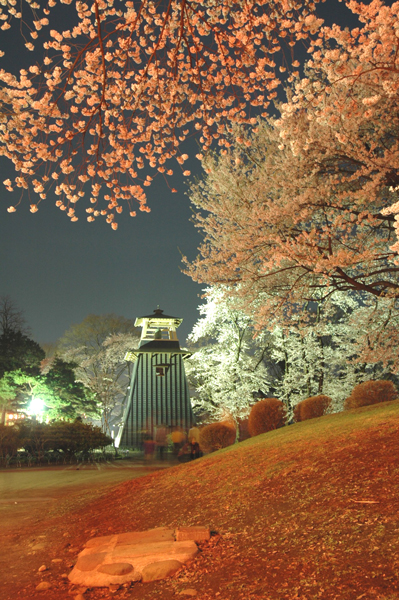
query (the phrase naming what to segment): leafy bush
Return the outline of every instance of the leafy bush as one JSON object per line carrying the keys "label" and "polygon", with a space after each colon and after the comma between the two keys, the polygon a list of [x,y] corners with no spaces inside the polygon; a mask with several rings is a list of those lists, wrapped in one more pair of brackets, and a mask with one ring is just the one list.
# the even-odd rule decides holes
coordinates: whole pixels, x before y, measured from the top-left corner
{"label": "leafy bush", "polygon": [[304,421],[310,419],[320,417],[326,414],[326,412],[331,405],[332,399],[325,395],[318,395],[316,396],[310,397],[300,402],[295,406],[294,411],[294,417],[296,422]]}
{"label": "leafy bush", "polygon": [[86,424],[78,420],[71,422],[54,422],[49,425],[51,429],[52,437],[52,448],[63,451],[66,455],[72,455],[78,452],[88,452],[93,449],[104,447],[112,443],[112,439],[103,433],[100,428],[90,424]]}
{"label": "leafy bush", "polygon": [[207,451],[215,451],[233,444],[236,438],[236,429],[229,423],[219,422],[221,423],[214,423],[207,425],[200,430],[200,446]]}
{"label": "leafy bush", "polygon": [[19,431],[16,426],[12,426],[0,425],[0,457],[4,459],[7,455],[10,456],[16,454],[20,442],[19,437]]}
{"label": "leafy bush", "polygon": [[87,452],[93,449],[104,447],[112,443],[112,439],[103,433],[100,428],[90,424],[86,424],[78,419],[72,422],[62,421],[51,422],[47,424],[34,421],[25,423],[19,427],[19,447],[24,447],[25,450],[39,457],[43,456],[45,452],[52,450],[62,451],[65,455],[72,455],[78,452]]}
{"label": "leafy bush", "polygon": [[43,457],[45,452],[54,448],[53,442],[53,438],[50,424],[42,423],[35,421],[28,422],[26,419],[25,422],[19,426],[19,433],[20,447],[25,449],[28,453],[33,454],[40,459]]}
{"label": "leafy bush", "polygon": [[252,408],[249,416],[248,425],[249,432],[252,437],[284,426],[286,419],[286,410],[282,402],[275,398],[267,398],[256,403]]}
{"label": "leafy bush", "polygon": [[396,388],[392,381],[384,380],[380,380],[376,381],[367,381],[355,386],[350,396],[346,400],[344,405],[345,409],[350,409],[393,400],[398,398],[398,393]]}

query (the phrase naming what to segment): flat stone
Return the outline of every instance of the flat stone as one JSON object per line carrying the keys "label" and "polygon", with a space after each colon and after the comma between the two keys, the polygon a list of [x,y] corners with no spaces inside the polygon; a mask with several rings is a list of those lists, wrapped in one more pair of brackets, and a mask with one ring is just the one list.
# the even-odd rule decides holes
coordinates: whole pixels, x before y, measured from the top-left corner
{"label": "flat stone", "polygon": [[182,541],[191,540],[196,542],[205,541],[210,539],[210,531],[209,527],[201,526],[193,526],[189,527],[180,527],[176,529],[176,541]]}
{"label": "flat stone", "polygon": [[106,546],[123,545],[127,544],[131,545],[136,544],[140,544],[144,542],[152,543],[164,541],[174,541],[175,537],[174,534],[174,530],[162,527],[139,532],[131,532],[120,534],[111,535],[92,538],[85,544],[85,548],[94,548],[100,546]]}
{"label": "flat stone", "polygon": [[91,548],[99,546],[106,545],[112,543],[112,541],[115,541],[116,536],[114,535],[107,535],[109,536],[104,536],[92,538],[87,541],[85,545],[86,548]]}
{"label": "flat stone", "polygon": [[198,592],[194,589],[190,588],[183,590],[180,593],[179,591],[179,595],[186,596],[196,596]]}
{"label": "flat stone", "polygon": [[180,561],[171,559],[167,560],[151,563],[144,567],[142,573],[142,582],[148,582],[166,578],[167,577],[172,575],[181,568],[182,564]]}
{"label": "flat stone", "polygon": [[132,572],[135,568],[129,563],[113,563],[109,564],[104,564],[100,566],[97,570],[101,573],[117,576],[126,575]]}
{"label": "flat stone", "polygon": [[175,558],[180,561],[179,555],[185,561],[189,560],[197,554],[198,548],[194,541],[184,541],[182,542],[166,542],[148,543],[118,546],[113,550],[111,554],[114,559],[117,557],[121,557],[141,559],[148,556],[161,555],[161,559],[165,558]]}
{"label": "flat stone", "polygon": [[166,542],[171,542],[175,541],[175,535],[174,530],[165,528],[157,528],[141,532],[134,532],[119,534],[118,533],[116,542],[117,546],[122,545],[129,545],[149,543]]}
{"label": "flat stone", "polygon": [[[102,572],[98,569],[105,566],[109,567],[111,563],[106,563],[91,571],[81,571],[75,567],[69,574],[68,577],[71,583],[78,585],[85,585],[89,587],[108,587],[112,584],[119,585],[141,580],[141,571],[139,571],[134,568],[128,573],[123,575],[115,575]],[[117,564],[120,564],[122,561],[118,559]]]}
{"label": "flat stone", "polygon": [[106,552],[100,552],[96,553],[83,555],[79,555],[78,560],[75,567],[81,571],[92,571],[102,563],[106,556]]}
{"label": "flat stone", "polygon": [[162,573],[166,572],[165,577],[176,571],[183,564],[194,557],[198,552],[198,548],[194,541],[190,540],[174,542],[174,531],[166,528],[160,528],[144,532],[134,532],[99,538],[103,544],[90,542],[79,555],[76,565],[68,576],[71,582],[78,585],[85,585],[89,587],[98,587],[122,584],[141,580],[143,574],[149,565],[163,565],[159,567],[151,567],[146,576],[148,581],[163,578]]}
{"label": "flat stone", "polygon": [[50,589],[51,588],[51,584],[48,582],[44,582],[44,581],[40,583],[35,587],[36,591],[46,591]]}

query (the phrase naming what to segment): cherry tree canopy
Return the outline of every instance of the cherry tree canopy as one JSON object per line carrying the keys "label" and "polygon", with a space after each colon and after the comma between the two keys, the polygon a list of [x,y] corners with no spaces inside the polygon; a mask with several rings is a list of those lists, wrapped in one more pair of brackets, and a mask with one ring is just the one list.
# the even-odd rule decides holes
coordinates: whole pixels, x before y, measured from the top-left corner
{"label": "cherry tree canopy", "polygon": [[[246,299],[249,309],[261,326],[267,325],[271,316],[304,301],[319,300],[334,292],[351,290],[394,302],[399,297],[398,266],[398,248],[394,234],[395,220],[390,207],[395,200],[395,188],[399,182],[398,25],[399,2],[389,8],[376,0],[367,7],[351,2],[350,7],[359,13],[364,26],[351,32],[337,27],[322,29],[307,66],[306,77],[299,79],[288,93],[289,101],[281,107],[280,118],[261,123],[251,135],[236,133],[236,143],[222,156],[210,155],[204,159],[205,179],[192,187],[192,201],[198,210],[196,216],[197,224],[205,233],[200,256],[188,268],[188,273],[196,280],[210,284],[226,284],[235,289],[236,295]],[[260,294],[266,300],[259,306]]]}
{"label": "cherry tree canopy", "polygon": [[[45,9],[32,0],[24,0],[33,10],[33,22],[24,21],[30,37],[25,46],[34,51],[48,30],[43,60],[26,66],[17,77],[4,70],[0,71],[1,90],[0,153],[12,161],[17,172],[15,180],[4,181],[8,191],[19,187],[37,195],[29,209],[34,213],[51,188],[59,198],[56,203],[73,221],[77,220],[76,202],[89,193],[88,222],[103,214],[113,228],[117,228],[115,217],[127,202],[131,216],[135,215],[130,202],[134,198],[142,211],[148,211],[144,187],[150,185],[153,177],[147,174],[140,177],[139,170],[150,167],[169,177],[174,172],[165,165],[169,159],[175,158],[186,176],[191,173],[183,167],[188,156],[178,148],[189,135],[199,129],[202,148],[206,151],[215,139],[222,148],[230,145],[227,136],[231,123],[253,124],[256,116],[266,110],[280,82],[277,72],[286,70],[281,44],[288,50],[298,41],[316,32],[321,22],[314,14],[314,0],[131,0],[91,0],[86,2],[66,0],[49,0]],[[75,24],[60,30],[52,29],[52,18],[60,3],[70,5],[70,20],[76,7]],[[10,28],[14,19],[25,19],[14,0],[8,0],[2,4],[3,30]],[[294,61],[291,65],[294,69],[300,64]]]}

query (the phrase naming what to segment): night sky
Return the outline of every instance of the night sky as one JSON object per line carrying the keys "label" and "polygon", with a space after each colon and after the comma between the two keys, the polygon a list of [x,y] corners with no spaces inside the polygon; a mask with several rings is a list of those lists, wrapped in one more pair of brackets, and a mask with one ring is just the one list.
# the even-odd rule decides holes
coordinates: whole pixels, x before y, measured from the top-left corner
{"label": "night sky", "polygon": [[178,332],[179,341],[184,342],[197,317],[201,287],[181,272],[181,252],[193,258],[200,240],[199,234],[190,221],[190,203],[184,192],[186,185],[181,181],[178,193],[172,194],[160,178],[149,190],[149,203],[152,213],[138,213],[137,218],[121,215],[118,231],[114,231],[102,219],[88,224],[84,215],[73,224],[50,200],[42,203],[39,211],[31,215],[27,202],[14,213],[1,212],[0,227],[0,295],[9,295],[24,311],[34,339],[40,343],[53,343],[73,324],[81,322],[88,314],[112,313],[130,318],[152,313],[158,304],[167,314],[185,319]]}
{"label": "night sky", "polygon": [[[171,183],[179,192],[172,194],[162,178],[158,177],[147,191],[151,213],[140,213],[134,218],[129,217],[126,210],[118,220],[118,230],[114,231],[100,217],[92,223],[87,223],[83,203],[78,212],[79,221],[72,223],[54,204],[56,198],[49,195],[36,214],[29,213],[29,199],[25,200],[15,213],[7,213],[6,208],[16,200],[5,190],[1,192],[0,211],[0,295],[9,295],[24,312],[33,338],[40,343],[53,343],[73,324],[81,322],[87,315],[113,313],[132,319],[152,312],[158,304],[168,314],[185,319],[177,334],[183,344],[197,319],[202,287],[181,272],[181,256],[179,250],[191,259],[195,257],[201,236],[190,221],[190,202],[186,195],[187,185],[183,178],[176,177]],[[11,71],[22,65],[24,56],[19,55],[15,45],[18,28],[14,28],[9,32],[0,32],[1,46],[12,44],[13,51],[4,57],[0,66]],[[329,0],[320,10],[320,15],[335,21],[339,9],[342,22],[342,6]],[[0,162],[0,182],[13,174],[5,160]],[[184,165],[194,174],[200,172],[199,161],[194,158]],[[197,151],[193,141],[189,153],[193,157]],[[33,56],[21,49],[27,59]],[[171,163],[171,167],[177,172],[176,165]]]}

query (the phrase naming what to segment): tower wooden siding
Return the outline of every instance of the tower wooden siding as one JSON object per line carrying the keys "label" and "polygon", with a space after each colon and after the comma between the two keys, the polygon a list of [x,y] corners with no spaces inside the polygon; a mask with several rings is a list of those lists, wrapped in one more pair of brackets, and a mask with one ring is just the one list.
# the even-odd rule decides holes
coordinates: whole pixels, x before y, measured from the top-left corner
{"label": "tower wooden siding", "polygon": [[[162,423],[171,429],[179,424],[186,430],[192,426],[193,418],[188,387],[182,355],[156,354],[155,356],[148,353],[139,354],[133,369],[128,402],[124,419],[123,430],[119,446],[140,447],[143,430],[153,434],[156,427]],[[157,377],[155,367],[166,363],[170,365],[164,377]]]}
{"label": "tower wooden siding", "polygon": [[[142,327],[142,335],[139,347],[126,355],[126,360],[134,360],[134,365],[130,385],[128,400],[121,427],[115,443],[119,446],[140,448],[144,431],[154,436],[156,427],[163,424],[171,431],[178,425],[187,430],[193,425],[194,421],[189,394],[189,390],[184,367],[184,359],[191,355],[185,350],[181,349],[176,334],[176,329],[180,324],[182,319],[166,316],[158,307],[153,314],[136,319],[136,325]],[[163,372],[157,374],[157,367]]]}
{"label": "tower wooden siding", "polygon": [[[163,424],[170,428],[181,425],[186,431],[193,425],[193,417],[182,355],[172,355],[161,353],[154,355],[147,353],[140,353],[134,365],[132,374],[130,392],[124,420],[123,430],[119,446],[130,447],[139,447],[141,443],[143,430],[153,434],[157,426]],[[164,377],[157,376],[155,367],[166,363],[170,365]]]}

